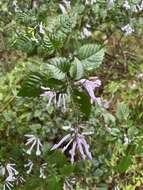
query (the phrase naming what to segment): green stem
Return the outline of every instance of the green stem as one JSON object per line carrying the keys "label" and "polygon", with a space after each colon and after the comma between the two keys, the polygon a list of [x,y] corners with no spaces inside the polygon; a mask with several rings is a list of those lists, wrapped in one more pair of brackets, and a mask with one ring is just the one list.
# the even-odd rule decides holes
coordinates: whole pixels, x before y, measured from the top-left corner
{"label": "green stem", "polygon": [[66,75],[66,79],[68,84],[69,90],[71,101],[73,107],[74,115],[76,119],[76,127],[78,127],[79,119],[79,114],[77,110],[78,110],[78,109],[74,101],[74,97],[73,99],[74,94],[73,90],[72,83],[69,77]]}

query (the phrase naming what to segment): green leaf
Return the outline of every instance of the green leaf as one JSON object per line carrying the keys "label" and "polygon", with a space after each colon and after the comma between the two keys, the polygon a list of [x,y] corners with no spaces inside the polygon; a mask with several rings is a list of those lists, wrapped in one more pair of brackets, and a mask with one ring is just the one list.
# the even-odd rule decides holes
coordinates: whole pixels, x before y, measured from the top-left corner
{"label": "green leaf", "polygon": [[70,165],[66,165],[61,168],[60,171],[62,175],[62,176],[66,176],[66,177],[71,175],[74,171],[74,167],[75,169],[74,165],[68,164]]}
{"label": "green leaf", "polygon": [[57,151],[59,150],[55,151],[50,155],[51,156],[47,159],[49,159],[48,162],[50,162],[52,164],[57,164],[55,165],[59,168],[63,168],[62,167],[67,164],[67,159],[65,155],[60,152],[62,151]]}
{"label": "green leaf", "polygon": [[51,78],[49,78],[49,80],[48,78],[46,82],[45,80],[44,86],[49,87],[49,88],[54,90],[57,91],[65,91],[66,89],[66,84],[62,81],[57,79]]}
{"label": "green leaf", "polygon": [[118,102],[117,104],[116,115],[117,117],[120,121],[125,120],[128,118],[129,114],[129,109],[126,104],[125,104],[122,102]]}
{"label": "green leaf", "polygon": [[47,65],[46,66],[46,67],[50,73],[51,77],[57,79],[61,80],[65,78],[65,73],[67,73],[68,72],[70,68],[70,64],[66,58],[58,57],[54,57],[56,58],[53,58],[49,60]]}
{"label": "green leaf", "polygon": [[52,78],[48,78],[48,76],[43,73],[34,72],[30,72],[32,73],[29,73],[27,77],[22,84],[18,94],[18,96],[27,97],[38,97],[42,92],[41,86],[48,87],[53,90],[59,91],[60,90],[64,91],[66,88],[65,84],[61,81],[57,79]]}
{"label": "green leaf", "polygon": [[119,172],[124,172],[128,169],[132,162],[131,157],[130,155],[127,155],[125,156],[121,159],[119,163],[116,167],[116,170]]}
{"label": "green leaf", "polygon": [[86,92],[81,92],[75,89],[74,90],[74,100],[79,109],[82,113],[86,120],[87,119],[88,119],[90,115],[91,111],[91,106],[90,99]]}
{"label": "green leaf", "polygon": [[84,70],[83,65],[79,59],[75,57],[74,61],[71,63],[70,74],[73,79],[78,80],[83,76],[84,72]]}
{"label": "green leaf", "polygon": [[42,91],[41,92],[42,81],[44,76],[43,76],[40,74],[35,72],[33,73],[28,74],[27,78],[26,78],[21,86],[21,89],[19,91],[18,96],[27,97],[35,97],[39,96]]}
{"label": "green leaf", "polygon": [[63,188],[62,189],[62,184],[59,179],[55,176],[51,176],[53,177],[48,177],[47,184],[48,189],[51,190],[62,190]]}
{"label": "green leaf", "polygon": [[111,124],[115,124],[115,117],[111,114],[108,112],[104,112],[106,113],[103,113],[104,120],[106,124],[110,125]]}
{"label": "green leaf", "polygon": [[42,186],[42,182],[43,182],[40,178],[36,177],[33,178],[27,181],[24,187],[24,190],[34,190],[41,187]]}
{"label": "green leaf", "polygon": [[80,59],[84,66],[85,70],[89,71],[90,70],[94,70],[100,66],[102,62],[104,55],[105,50],[98,45],[92,44],[86,44],[88,45],[84,45],[78,50],[77,55],[78,53],[78,58]]}

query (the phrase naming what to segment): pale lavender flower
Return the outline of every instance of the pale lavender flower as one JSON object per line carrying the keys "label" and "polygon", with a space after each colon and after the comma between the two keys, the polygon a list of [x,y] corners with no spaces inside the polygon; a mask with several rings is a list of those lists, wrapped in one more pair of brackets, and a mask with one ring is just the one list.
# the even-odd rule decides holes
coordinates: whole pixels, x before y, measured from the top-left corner
{"label": "pale lavender flower", "polygon": [[96,97],[94,93],[95,88],[97,88],[101,86],[101,80],[100,80],[96,77],[91,77],[91,80],[83,79],[80,80],[75,83],[75,84],[80,85],[80,84],[85,88],[89,95],[91,99],[91,103],[95,102],[97,102],[95,101],[100,102],[100,98]]}
{"label": "pale lavender flower", "polygon": [[126,25],[121,28],[123,32],[124,30],[126,36],[127,35],[128,35],[134,32],[135,30],[129,25],[131,24],[128,24]]}
{"label": "pale lavender flower", "polygon": [[139,5],[139,11],[142,11],[143,9],[143,2],[142,0],[141,5]]}
{"label": "pale lavender flower", "polygon": [[70,139],[71,135],[72,134],[69,134],[65,136],[59,141],[59,143],[54,145],[51,149],[52,150],[54,150],[60,147],[66,140]]}
{"label": "pale lavender flower", "polygon": [[65,180],[63,186],[63,190],[69,190],[67,189],[73,190],[73,185],[75,185],[76,181],[77,180],[73,177],[68,177],[70,178],[65,178]]}
{"label": "pale lavender flower", "polygon": [[30,159],[27,164],[24,165],[25,169],[26,167],[27,169],[26,173],[29,174],[32,172],[33,166],[34,165],[32,161]]}
{"label": "pale lavender flower", "polygon": [[13,176],[18,175],[19,172],[14,168],[15,164],[8,164],[6,165],[6,169],[7,171],[9,176]]}
{"label": "pale lavender flower", "polygon": [[62,5],[60,2],[59,7],[60,9],[63,14],[67,14],[68,9],[70,9],[71,8],[70,3],[72,2],[65,0],[63,0],[63,1]]}
{"label": "pale lavender flower", "polygon": [[45,179],[46,179],[45,171],[47,164],[48,163],[45,163],[41,165],[40,168],[40,173],[39,177]]}
{"label": "pale lavender flower", "polygon": [[110,105],[110,101],[105,100],[101,100],[101,105],[106,109],[108,109]]}
{"label": "pale lavender flower", "polygon": [[139,11],[136,5],[133,5],[132,8],[132,12],[138,13],[137,12]]}
{"label": "pale lavender flower", "polygon": [[135,76],[139,79],[143,78],[143,73],[139,73]]}
{"label": "pale lavender flower", "polygon": [[16,179],[17,178],[13,175],[9,175],[5,180],[7,182],[14,182]]}
{"label": "pale lavender flower", "polygon": [[126,0],[125,1],[123,5],[123,7],[127,10],[131,9],[131,7],[128,1]]}
{"label": "pale lavender flower", "polygon": [[33,37],[32,36],[31,41],[32,41],[38,44],[39,42],[39,40],[37,38]]}
{"label": "pale lavender flower", "polygon": [[142,0],[141,4],[135,5],[132,7],[132,11],[135,12],[139,12],[143,10],[143,2]]}
{"label": "pale lavender flower", "polygon": [[121,189],[117,186],[113,188],[115,189],[113,190],[119,190]]}
{"label": "pale lavender flower", "polygon": [[16,175],[17,176],[19,172],[14,168],[15,164],[7,164],[5,168],[7,168],[5,170],[7,171],[8,175],[5,180],[5,184],[3,186],[3,190],[9,189],[10,190],[11,190],[12,187],[14,187],[13,183],[16,179]]}
{"label": "pale lavender flower", "polygon": [[128,145],[130,142],[130,140],[126,134],[124,134],[124,139],[123,139],[124,141],[124,145]]}
{"label": "pale lavender flower", "polygon": [[30,148],[25,152],[30,155],[31,154],[34,147],[36,146],[36,155],[38,156],[42,155],[41,154],[42,145],[39,138],[33,135],[27,134],[28,135],[24,135],[28,138],[26,144],[27,145],[31,145]]}
{"label": "pale lavender flower", "polygon": [[15,186],[10,182],[8,181],[7,180],[3,186],[3,190],[10,190]]}
{"label": "pale lavender flower", "polygon": [[71,144],[72,144],[71,148],[69,152],[69,153],[71,157],[71,162],[73,165],[75,158],[76,152],[78,151],[80,154],[82,159],[85,159],[86,155],[90,161],[91,159],[92,161],[92,156],[89,150],[89,146],[86,141],[85,139],[85,135],[93,134],[91,133],[93,132],[85,132],[81,133],[79,132],[79,128],[81,128],[81,126],[78,126],[78,128],[71,128],[71,132],[72,133],[68,134],[61,139],[58,144],[56,144],[50,149],[53,150],[58,149],[61,145],[68,141],[68,143],[62,148],[62,152],[65,152]]}
{"label": "pale lavender flower", "polygon": [[17,12],[18,12],[19,7],[17,5],[17,0],[14,0],[12,3],[12,7],[16,13]]}
{"label": "pale lavender flower", "polygon": [[44,34],[45,32],[43,28],[43,25],[41,21],[39,25],[38,24],[39,33]]}
{"label": "pale lavender flower", "polygon": [[64,5],[60,4],[59,3],[59,7],[61,11],[63,14],[67,14],[67,11]]}
{"label": "pale lavender flower", "polygon": [[63,2],[68,10],[69,9],[71,8],[71,1],[69,0],[63,0]]}
{"label": "pale lavender flower", "polygon": [[63,107],[63,110],[66,111],[67,107],[66,109],[67,95],[66,93],[57,93],[54,91],[52,91],[48,88],[42,86],[41,88],[46,91],[44,93],[39,96],[44,97],[48,97],[48,102],[47,107],[49,107],[52,103],[52,102],[59,108]]}
{"label": "pale lavender flower", "polygon": [[90,37],[92,34],[92,32],[86,27],[84,27],[82,33],[81,31],[81,35],[82,39]]}
{"label": "pale lavender flower", "polygon": [[95,96],[94,92],[95,88],[99,88],[101,85],[101,80],[100,80],[96,77],[90,77],[88,81],[88,79],[82,79],[74,83],[74,84],[78,86],[82,85],[86,90],[91,99],[91,103],[97,102],[98,104],[99,105],[105,108],[109,108],[109,106],[110,102],[106,100],[101,99],[103,98],[97,97]]}

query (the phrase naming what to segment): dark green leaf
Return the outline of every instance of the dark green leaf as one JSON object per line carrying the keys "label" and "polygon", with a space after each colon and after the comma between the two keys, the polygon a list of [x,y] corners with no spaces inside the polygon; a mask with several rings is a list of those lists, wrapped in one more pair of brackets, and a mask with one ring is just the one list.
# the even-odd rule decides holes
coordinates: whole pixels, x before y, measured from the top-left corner
{"label": "dark green leaf", "polygon": [[63,188],[62,189],[62,184],[58,178],[59,177],[53,176],[51,177],[49,177],[47,181],[47,189],[52,190],[62,190]]}
{"label": "dark green leaf", "polygon": [[124,172],[128,169],[132,162],[131,157],[130,155],[127,155],[125,156],[121,159],[119,163],[116,167],[116,170],[119,172]]}
{"label": "dark green leaf", "polygon": [[105,50],[98,45],[92,44],[86,44],[88,45],[84,45],[78,50],[78,54],[77,52],[79,58],[83,64],[86,71],[87,70],[93,70],[99,67],[102,62],[104,55]]}
{"label": "dark green leaf", "polygon": [[81,92],[75,89],[74,90],[74,100],[77,105],[79,109],[82,113],[85,118],[88,119],[90,115],[91,110],[91,106],[90,99],[86,92]]}
{"label": "dark green leaf", "polygon": [[72,63],[71,62],[70,74],[73,79],[78,80],[82,77],[84,73],[84,69],[82,64],[80,60],[77,58],[76,57]]}

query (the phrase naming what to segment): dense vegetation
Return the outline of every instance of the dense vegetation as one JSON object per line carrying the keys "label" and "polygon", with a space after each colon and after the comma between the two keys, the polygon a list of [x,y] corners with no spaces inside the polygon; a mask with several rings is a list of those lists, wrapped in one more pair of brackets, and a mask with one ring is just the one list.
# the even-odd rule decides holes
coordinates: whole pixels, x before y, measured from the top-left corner
{"label": "dense vegetation", "polygon": [[143,36],[143,0],[40,0],[0,0],[0,7],[0,189],[5,190],[73,190],[143,190],[143,185]]}

